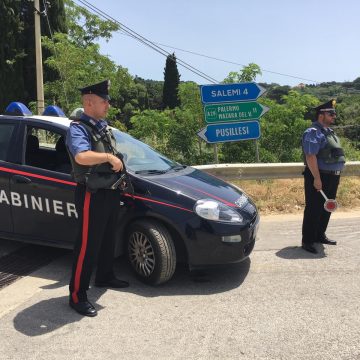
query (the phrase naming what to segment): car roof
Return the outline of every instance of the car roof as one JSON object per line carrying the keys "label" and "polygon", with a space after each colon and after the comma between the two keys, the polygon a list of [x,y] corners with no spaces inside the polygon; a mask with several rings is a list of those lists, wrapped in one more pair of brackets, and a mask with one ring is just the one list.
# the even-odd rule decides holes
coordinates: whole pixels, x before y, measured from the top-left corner
{"label": "car roof", "polygon": [[31,116],[27,116],[26,118],[28,119],[41,120],[55,124],[59,124],[64,126],[69,127],[72,120],[69,119],[64,117],[47,116],[39,115],[35,115]]}
{"label": "car roof", "polygon": [[[27,120],[38,120],[52,124],[57,125],[64,126],[62,127],[68,128],[73,120],[70,119],[66,117],[51,116],[45,115],[28,115],[24,116],[4,115],[0,114],[0,122],[2,118],[5,119],[9,119],[18,121]],[[123,133],[121,130],[117,129],[112,126],[108,126],[113,130],[115,129]]]}
{"label": "car roof", "polygon": [[0,122],[2,118],[3,119],[14,120],[18,121],[27,120],[38,120],[69,127],[72,120],[69,119],[65,117],[61,117],[49,116],[40,115],[22,116],[4,115],[0,115]]}

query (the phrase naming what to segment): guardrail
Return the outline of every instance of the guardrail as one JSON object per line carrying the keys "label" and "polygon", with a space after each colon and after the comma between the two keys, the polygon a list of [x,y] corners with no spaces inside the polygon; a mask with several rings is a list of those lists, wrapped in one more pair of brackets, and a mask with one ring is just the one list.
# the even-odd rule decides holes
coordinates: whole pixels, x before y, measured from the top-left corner
{"label": "guardrail", "polygon": [[[203,165],[193,166],[196,168],[223,179],[225,180],[268,179],[279,179],[298,178],[302,177],[302,173],[305,165],[301,163],[256,163],[254,164],[223,164]],[[344,170],[341,175],[344,176],[360,176],[360,161],[350,161],[346,163]]]}

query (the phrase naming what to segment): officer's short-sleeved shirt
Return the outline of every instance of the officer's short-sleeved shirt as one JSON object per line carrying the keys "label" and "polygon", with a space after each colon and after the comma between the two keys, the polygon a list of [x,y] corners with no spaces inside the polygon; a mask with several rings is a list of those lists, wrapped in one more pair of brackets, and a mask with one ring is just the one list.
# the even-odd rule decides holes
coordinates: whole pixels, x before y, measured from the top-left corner
{"label": "officer's short-sleeved shirt", "polygon": [[[330,133],[334,131],[329,128],[325,128],[318,122],[316,122],[316,125],[322,128],[323,131],[320,130],[320,128],[314,126],[309,128],[305,130],[302,140],[302,144],[303,150],[306,155],[317,155],[321,149],[325,147],[327,142],[326,137],[324,133]],[[325,163],[322,159],[317,158],[318,166],[319,170],[332,170],[330,171],[342,170],[344,166],[344,163],[329,164]]]}
{"label": "officer's short-sleeved shirt", "polygon": [[[66,140],[66,144],[69,150],[74,157],[78,154],[85,151],[92,150],[92,146],[91,139],[90,135],[85,127],[80,123],[82,122],[73,121],[70,126],[67,133]],[[95,121],[95,127],[99,132],[106,128],[107,124],[106,120],[100,120],[96,121],[89,116],[84,113],[81,117],[81,120],[89,123],[91,120]]]}

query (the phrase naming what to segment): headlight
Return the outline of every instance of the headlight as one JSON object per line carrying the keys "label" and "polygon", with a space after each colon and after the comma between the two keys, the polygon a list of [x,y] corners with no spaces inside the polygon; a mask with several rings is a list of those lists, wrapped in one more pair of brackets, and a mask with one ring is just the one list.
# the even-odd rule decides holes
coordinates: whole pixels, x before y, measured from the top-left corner
{"label": "headlight", "polygon": [[243,223],[243,217],[238,213],[234,210],[218,201],[211,199],[201,199],[196,202],[195,207],[195,211],[199,216],[208,220],[230,223]]}

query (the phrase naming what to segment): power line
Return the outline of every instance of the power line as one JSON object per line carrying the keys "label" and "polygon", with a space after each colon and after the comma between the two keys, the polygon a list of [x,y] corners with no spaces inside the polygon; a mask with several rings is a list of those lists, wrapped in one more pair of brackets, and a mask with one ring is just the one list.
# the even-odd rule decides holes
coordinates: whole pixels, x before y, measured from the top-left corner
{"label": "power line", "polygon": [[[206,58],[227,63],[245,67],[246,65],[233,61],[229,60],[222,59],[215,57],[179,48],[169,45],[154,42],[147,39],[142,36],[124,25],[101,10],[96,7],[85,0],[77,0],[87,7],[91,7],[93,11],[99,14],[103,17],[114,22],[122,27],[120,30],[123,34],[132,37],[141,42],[145,45],[149,46],[146,42],[150,43],[152,48],[159,53],[158,48],[163,52],[162,55],[171,55],[167,51],[161,48],[160,46],[171,48],[177,50]],[[319,81],[305,78],[298,76],[277,72],[261,68],[261,71],[269,73],[292,78],[314,83],[319,83]],[[178,62],[184,67],[200,76],[197,72],[199,72],[205,76],[207,80],[211,79],[211,82],[219,82],[214,79],[180,59],[177,58]],[[196,71],[193,71],[187,67],[188,66]],[[139,36],[142,40],[138,39]],[[136,36],[131,33],[133,32]],[[153,47],[153,46],[157,48],[155,49]]]}
{"label": "power line", "polygon": [[[246,67],[247,65],[236,62],[229,60],[222,59],[215,57],[199,53],[192,51],[179,48],[169,45],[159,43],[155,43],[155,44],[166,47],[170,48],[202,57],[222,62],[241,66]],[[311,79],[303,78],[298,76],[281,73],[268,70],[261,68],[261,71],[283,76],[311,82],[315,83],[319,83],[319,81]],[[129,35],[125,33],[121,34],[124,35],[128,36]]]}
{"label": "power line", "polygon": [[[84,5],[91,9],[99,15],[106,19],[111,21],[119,25],[125,33],[147,46],[166,57],[171,54],[157,45],[151,41],[142,36],[118,21],[112,17],[96,7],[85,0],[77,0]],[[203,78],[210,82],[218,83],[218,81],[187,63],[180,59],[177,59],[178,63],[190,71]]]}
{"label": "power line", "polygon": [[[226,60],[210,56],[198,53],[191,51],[178,48],[168,45],[158,43],[158,45],[175,49],[181,51],[193,54],[199,56],[219,61],[227,63],[241,66],[245,67],[246,65],[235,62],[234,61]],[[319,83],[319,81],[304,78],[297,76],[281,73],[268,70],[261,68],[261,71],[283,76],[289,77],[306,81],[317,83]]]}
{"label": "power line", "polygon": [[[111,21],[120,26],[122,31],[129,35],[131,37],[154,50],[162,55],[167,57],[167,56],[171,55],[169,52],[163,49],[153,42],[139,34],[104,12],[85,0],[76,0],[87,8],[94,12],[103,18]],[[220,82],[208,75],[196,68],[182,60],[177,57],[177,62],[181,66],[185,68],[208,81],[212,83],[218,83]]]}

